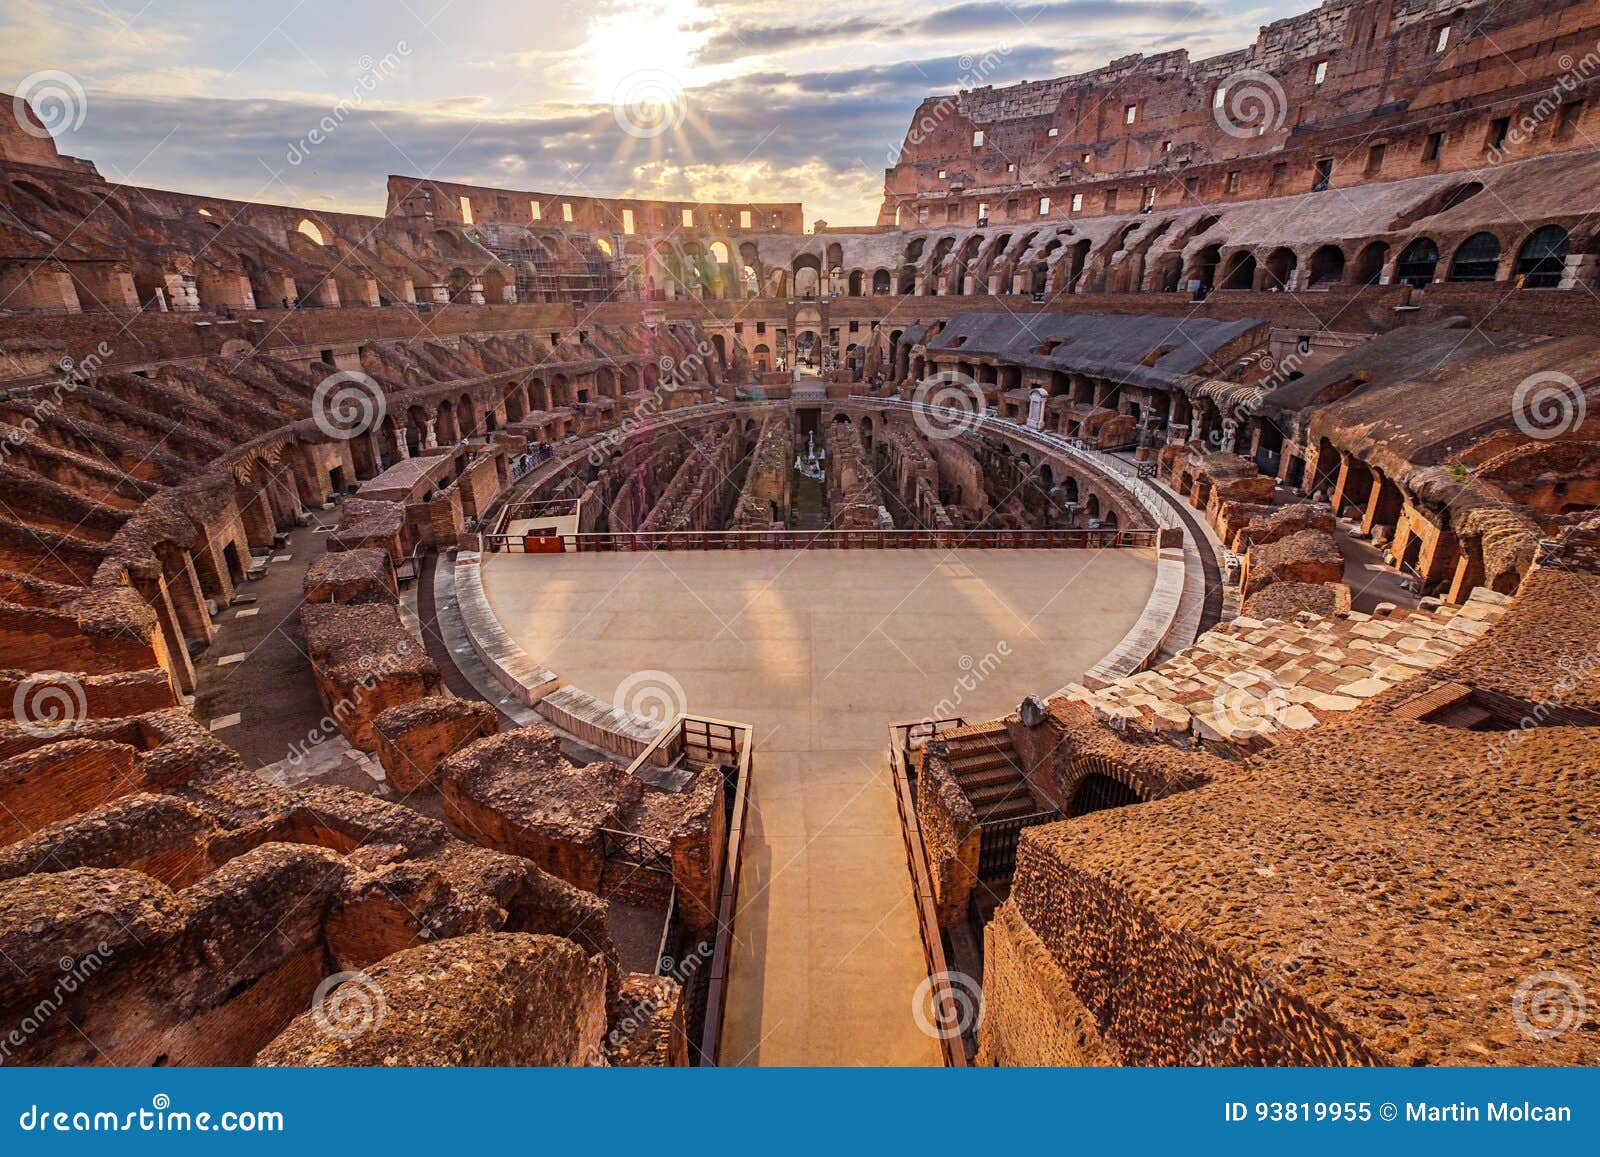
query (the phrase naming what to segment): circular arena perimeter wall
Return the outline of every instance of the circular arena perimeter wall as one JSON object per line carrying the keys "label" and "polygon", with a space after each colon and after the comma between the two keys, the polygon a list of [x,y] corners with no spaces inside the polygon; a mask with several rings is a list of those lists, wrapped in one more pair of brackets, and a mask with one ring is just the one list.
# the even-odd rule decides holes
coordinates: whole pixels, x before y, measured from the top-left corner
{"label": "circular arena perimeter wall", "polygon": [[[1077,478],[1082,495],[1096,494],[1104,507],[1118,510],[1126,527],[1155,530],[1157,577],[1137,621],[1110,650],[1082,674],[1083,683],[1097,687],[1144,668],[1163,650],[1175,650],[1192,642],[1197,623],[1181,610],[1205,597],[1203,571],[1192,563],[1199,549],[1210,549],[1181,527],[1168,498],[1119,459],[1082,449],[1054,435],[995,416],[947,413],[943,416],[966,422],[964,437],[982,437],[1006,444],[1015,455],[1028,454],[1036,469],[1047,464],[1058,474]],[[564,683],[560,674],[534,659],[509,633],[494,612],[481,577],[485,552],[462,550],[456,555],[453,586],[465,633],[473,651],[505,692],[585,743],[627,758],[637,757],[659,733],[660,721],[624,710],[610,700]],[[633,433],[739,417],[765,418],[774,412],[818,408],[825,423],[841,416],[911,424],[919,409],[930,413],[936,409],[900,400],[852,398],[812,403],[801,401],[708,404],[656,415],[633,426]],[[521,497],[535,498],[549,482],[590,459],[596,438],[566,444],[525,483]],[[1051,693],[1055,687],[1023,687],[1014,696]],[[951,532],[949,548],[959,545],[961,532]]]}

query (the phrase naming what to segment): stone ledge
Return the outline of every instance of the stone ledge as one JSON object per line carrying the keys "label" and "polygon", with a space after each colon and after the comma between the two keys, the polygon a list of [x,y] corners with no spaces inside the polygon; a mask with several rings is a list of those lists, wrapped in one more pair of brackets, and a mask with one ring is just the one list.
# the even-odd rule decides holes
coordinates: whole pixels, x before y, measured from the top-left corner
{"label": "stone ledge", "polygon": [[1145,668],[1162,650],[1175,626],[1185,587],[1188,569],[1183,547],[1165,547],[1159,552],[1156,582],[1142,614],[1120,643],[1082,677],[1083,685],[1097,690]]}
{"label": "stone ledge", "polygon": [[453,571],[457,604],[469,642],[474,652],[501,684],[525,705],[534,705],[561,686],[559,676],[535,662],[505,631],[492,611],[482,584],[479,553],[462,551],[456,557]]}

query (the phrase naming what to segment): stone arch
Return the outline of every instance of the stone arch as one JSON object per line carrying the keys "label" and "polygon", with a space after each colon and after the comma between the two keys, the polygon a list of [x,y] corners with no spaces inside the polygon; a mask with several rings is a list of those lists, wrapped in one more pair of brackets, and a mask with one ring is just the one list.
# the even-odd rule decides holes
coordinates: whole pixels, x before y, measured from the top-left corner
{"label": "stone arch", "polygon": [[1354,278],[1357,285],[1375,285],[1379,283],[1388,259],[1389,247],[1387,243],[1382,241],[1374,241],[1363,248],[1357,258]]}
{"label": "stone arch", "polygon": [[804,253],[796,255],[792,260],[791,266],[795,296],[800,297],[815,297],[820,290],[822,278],[822,263],[815,254]]}
{"label": "stone arch", "polygon": [[1221,261],[1221,243],[1215,243],[1204,247],[1196,253],[1187,270],[1187,280],[1199,283],[1202,289],[1208,291],[1214,288],[1216,284],[1217,271]]}
{"label": "stone arch", "polygon": [[1085,269],[1092,243],[1086,238],[1078,241],[1070,248],[1062,262],[1062,288],[1065,293],[1080,293],[1079,284]]}
{"label": "stone arch", "polygon": [[1344,251],[1339,246],[1330,244],[1319,247],[1312,254],[1309,262],[1307,287],[1321,287],[1340,283],[1343,279],[1346,263]]}
{"label": "stone arch", "polygon": [[1181,254],[1171,253],[1162,256],[1156,263],[1152,288],[1159,292],[1169,293],[1177,291],[1182,281],[1183,263]]}
{"label": "stone arch", "polygon": [[1452,282],[1474,282],[1493,281],[1497,279],[1502,253],[1502,248],[1499,238],[1492,232],[1482,231],[1469,236],[1456,249],[1451,258],[1447,279]]}
{"label": "stone arch", "polygon": [[295,226],[295,233],[305,237],[318,247],[326,247],[331,234],[310,217],[302,217]]}
{"label": "stone arch", "polygon": [[1403,282],[1419,288],[1428,286],[1433,280],[1439,260],[1438,246],[1431,238],[1424,236],[1413,240],[1401,254],[1397,262],[1395,278],[1397,282]]}
{"label": "stone arch", "polygon": [[453,403],[448,397],[438,403],[435,422],[435,435],[439,443],[445,445],[453,445],[461,439]]}
{"label": "stone arch", "polygon": [[1284,246],[1271,251],[1264,264],[1264,270],[1266,277],[1264,288],[1271,290],[1287,290],[1292,286],[1299,259],[1292,249]]}
{"label": "stone arch", "polygon": [[1525,288],[1557,288],[1564,277],[1566,260],[1571,248],[1570,232],[1558,225],[1547,225],[1534,231],[1524,242],[1518,251],[1516,273],[1520,285]]}
{"label": "stone arch", "polygon": [[1248,290],[1253,288],[1257,265],[1256,259],[1253,251],[1249,249],[1239,249],[1229,256],[1223,267],[1219,288],[1226,290]]}

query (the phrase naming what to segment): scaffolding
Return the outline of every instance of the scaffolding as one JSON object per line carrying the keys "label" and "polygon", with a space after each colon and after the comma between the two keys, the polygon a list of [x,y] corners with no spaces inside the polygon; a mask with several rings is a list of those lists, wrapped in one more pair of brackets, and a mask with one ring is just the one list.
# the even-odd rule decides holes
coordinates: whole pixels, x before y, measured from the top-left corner
{"label": "scaffolding", "polygon": [[481,245],[514,272],[518,302],[556,303],[567,301],[600,301],[614,295],[623,278],[621,261],[607,257],[594,245],[586,253],[570,238],[561,238],[563,255],[553,255],[531,231],[484,228]]}

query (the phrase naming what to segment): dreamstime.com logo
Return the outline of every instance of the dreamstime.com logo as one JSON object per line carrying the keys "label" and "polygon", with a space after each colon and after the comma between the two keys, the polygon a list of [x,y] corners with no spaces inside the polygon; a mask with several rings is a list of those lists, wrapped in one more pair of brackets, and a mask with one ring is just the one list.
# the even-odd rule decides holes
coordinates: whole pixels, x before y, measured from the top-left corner
{"label": "dreamstime.com logo", "polygon": [[657,726],[664,726],[687,711],[687,695],[680,682],[668,673],[657,670],[642,670],[627,676],[617,687],[613,696],[613,705],[621,712],[642,718]]}
{"label": "dreamstime.com logo", "polygon": [[612,93],[612,111],[617,124],[627,134],[639,139],[652,139],[677,130],[682,124],[687,114],[687,98],[681,83],[671,74],[659,69],[645,69],[630,73],[621,80]]}
{"label": "dreamstime.com logo", "polygon": [[982,1022],[983,1010],[981,987],[976,979],[965,973],[948,971],[928,976],[918,986],[912,999],[912,1014],[918,1029],[931,1038],[942,1040],[954,1039],[978,1028]]}
{"label": "dreamstime.com logo", "polygon": [[1580,427],[1585,420],[1587,403],[1584,390],[1570,375],[1557,371],[1543,371],[1529,376],[1519,383],[1513,394],[1512,403],[1513,419],[1519,431],[1532,440],[1552,440]]}
{"label": "dreamstime.com logo", "polygon": [[342,371],[324,378],[315,389],[312,400],[313,418],[319,430],[332,440],[347,440],[361,436],[378,427],[386,416],[386,398],[383,390],[373,378],[361,372]]}
{"label": "dreamstime.com logo", "polygon": [[[71,74],[58,70],[44,70],[25,77],[16,88],[13,100],[13,109],[16,121],[26,133],[37,138],[50,139],[59,133],[75,131],[83,125],[87,114],[87,98],[81,83]],[[27,115],[30,107],[35,116]]]}
{"label": "dreamstime.com logo", "polygon": [[1230,674],[1217,686],[1212,705],[1215,719],[1235,735],[1259,735],[1278,730],[1283,725],[1285,716],[1293,704],[1287,697],[1285,688],[1265,673],[1247,671]]}
{"label": "dreamstime.com logo", "polygon": [[1583,1024],[1587,1018],[1586,996],[1581,985],[1568,974],[1557,971],[1545,971],[1527,977],[1517,986],[1512,999],[1513,1019],[1521,1033],[1541,1042],[1551,1040]]}
{"label": "dreamstime.com logo", "polygon": [[28,735],[47,738],[60,735],[72,729],[87,716],[86,694],[82,685],[74,676],[59,671],[36,672],[19,683],[13,695],[13,716],[19,727]]}
{"label": "dreamstime.com logo", "polygon": [[1238,138],[1256,137],[1282,128],[1287,116],[1288,104],[1283,87],[1270,73],[1255,68],[1231,74],[1219,89],[1213,104],[1213,114],[1217,124],[1225,133]]}
{"label": "dreamstime.com logo", "polygon": [[949,440],[977,430],[988,408],[983,389],[968,375],[947,370],[918,382],[912,397],[914,423],[925,436],[934,440]]}
{"label": "dreamstime.com logo", "polygon": [[376,1029],[384,1022],[387,1009],[385,996],[381,987],[369,973],[357,970],[339,972],[326,977],[318,986],[313,996],[312,1011],[314,1021],[324,1035],[341,1040],[350,1040]]}

